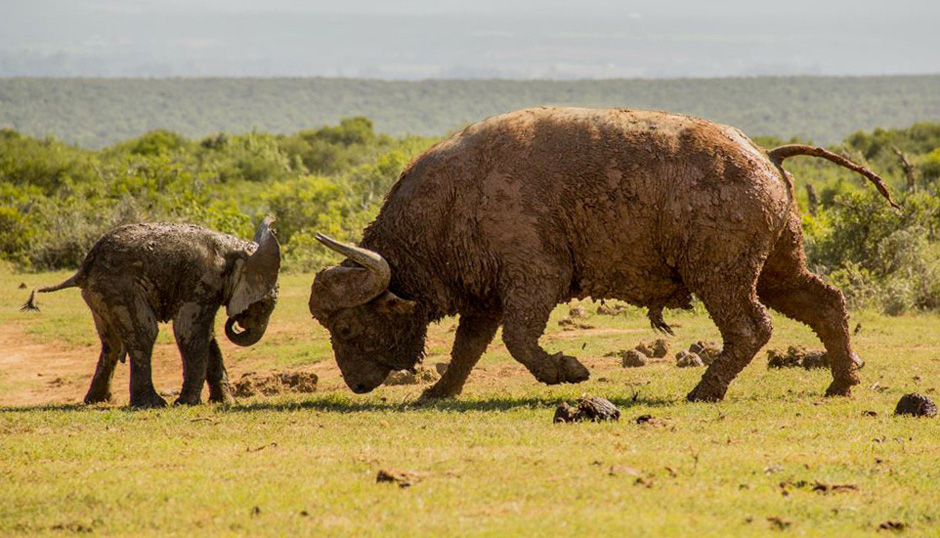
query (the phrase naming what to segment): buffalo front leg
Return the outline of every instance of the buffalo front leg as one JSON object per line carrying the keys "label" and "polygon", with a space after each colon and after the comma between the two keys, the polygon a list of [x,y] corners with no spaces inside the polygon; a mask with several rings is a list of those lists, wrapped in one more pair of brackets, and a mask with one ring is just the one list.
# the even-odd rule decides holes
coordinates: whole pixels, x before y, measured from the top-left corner
{"label": "buffalo front leg", "polygon": [[203,387],[207,380],[211,343],[214,339],[212,332],[215,312],[208,312],[195,303],[189,303],[180,308],[173,322],[174,336],[182,358],[183,368],[183,382],[180,394],[173,405],[195,405],[201,403],[201,394]]}
{"label": "buffalo front leg", "polygon": [[116,363],[124,358],[125,350],[117,334],[109,327],[104,319],[93,311],[94,322],[101,342],[101,350],[93,379],[84,398],[84,404],[91,404],[109,402],[112,397],[111,386]]}
{"label": "buffalo front leg", "polygon": [[422,399],[448,398],[459,395],[470,373],[494,337],[500,322],[499,316],[462,314],[460,318],[451,355],[451,361],[440,380],[422,394]]}
{"label": "buffalo front leg", "polygon": [[216,338],[213,336],[209,344],[209,357],[206,380],[209,391],[209,401],[217,403],[230,404],[234,403],[235,401],[224,364],[221,351]]}
{"label": "buffalo front leg", "polygon": [[536,308],[525,309],[507,308],[503,326],[503,340],[513,358],[524,365],[539,381],[546,384],[579,383],[588,379],[591,373],[575,358],[561,353],[549,354],[539,346],[539,340],[545,329],[553,305],[544,305]]}
{"label": "buffalo front leg", "polygon": [[753,284],[741,286],[737,291],[725,281],[723,286],[716,285],[698,293],[706,308],[722,335],[723,347],[721,354],[708,368],[699,383],[688,395],[688,400],[714,402],[723,400],[731,381],[750,363],[757,351],[769,341],[772,331],[770,320],[763,306],[758,302]]}

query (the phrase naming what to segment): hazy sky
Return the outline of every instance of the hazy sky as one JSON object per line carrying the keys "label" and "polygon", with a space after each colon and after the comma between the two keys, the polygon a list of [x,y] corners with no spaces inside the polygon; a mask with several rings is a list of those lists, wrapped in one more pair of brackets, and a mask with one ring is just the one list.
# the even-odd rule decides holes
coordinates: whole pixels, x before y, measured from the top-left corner
{"label": "hazy sky", "polygon": [[335,1],[267,0],[0,0],[0,76],[349,76],[410,79],[423,78],[579,78],[725,76],[769,74],[861,75],[866,74],[940,73],[940,0],[851,1],[841,0],[748,1],[658,0],[654,2],[599,0],[549,0],[526,2],[511,0],[341,0]]}

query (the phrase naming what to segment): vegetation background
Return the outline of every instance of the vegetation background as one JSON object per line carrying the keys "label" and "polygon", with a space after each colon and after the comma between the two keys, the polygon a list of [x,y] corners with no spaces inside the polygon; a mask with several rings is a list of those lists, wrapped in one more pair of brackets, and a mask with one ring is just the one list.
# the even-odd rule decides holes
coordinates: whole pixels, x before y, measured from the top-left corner
{"label": "vegetation background", "polygon": [[[255,222],[267,213],[276,214],[288,271],[314,271],[334,259],[312,237],[317,230],[354,242],[379,209],[384,195],[405,165],[451,129],[489,114],[529,104],[608,105],[673,109],[740,126],[759,143],[769,148],[790,140],[834,142],[828,146],[884,175],[903,209],[894,212],[866,181],[845,170],[817,159],[792,159],[786,165],[795,174],[811,267],[844,290],[853,308],[873,307],[890,314],[940,308],[940,182],[940,123],[908,123],[940,116],[940,77],[774,78],[645,81],[442,81],[402,82],[332,79],[198,79],[194,80],[0,79],[0,123],[10,125],[0,132],[0,256],[22,270],[75,269],[90,246],[107,229],[127,222],[165,220],[192,222],[248,238]],[[860,125],[880,127],[851,132]]]}

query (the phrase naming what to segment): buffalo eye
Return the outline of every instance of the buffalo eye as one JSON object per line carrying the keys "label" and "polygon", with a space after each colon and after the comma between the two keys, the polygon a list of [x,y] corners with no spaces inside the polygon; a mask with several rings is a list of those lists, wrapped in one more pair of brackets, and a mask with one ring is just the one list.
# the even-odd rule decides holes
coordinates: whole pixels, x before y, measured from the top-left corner
{"label": "buffalo eye", "polygon": [[335,327],[335,331],[337,335],[340,339],[347,339],[351,337],[353,333],[352,327],[348,323],[340,322]]}

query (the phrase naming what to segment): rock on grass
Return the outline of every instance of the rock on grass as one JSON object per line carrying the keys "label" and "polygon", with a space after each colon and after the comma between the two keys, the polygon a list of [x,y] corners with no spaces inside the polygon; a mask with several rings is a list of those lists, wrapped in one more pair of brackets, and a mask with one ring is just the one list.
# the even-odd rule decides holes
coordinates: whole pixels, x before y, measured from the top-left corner
{"label": "rock on grass", "polygon": [[641,367],[647,365],[647,356],[636,350],[627,350],[620,353],[622,361],[621,362],[622,367],[628,368],[633,367]]}

